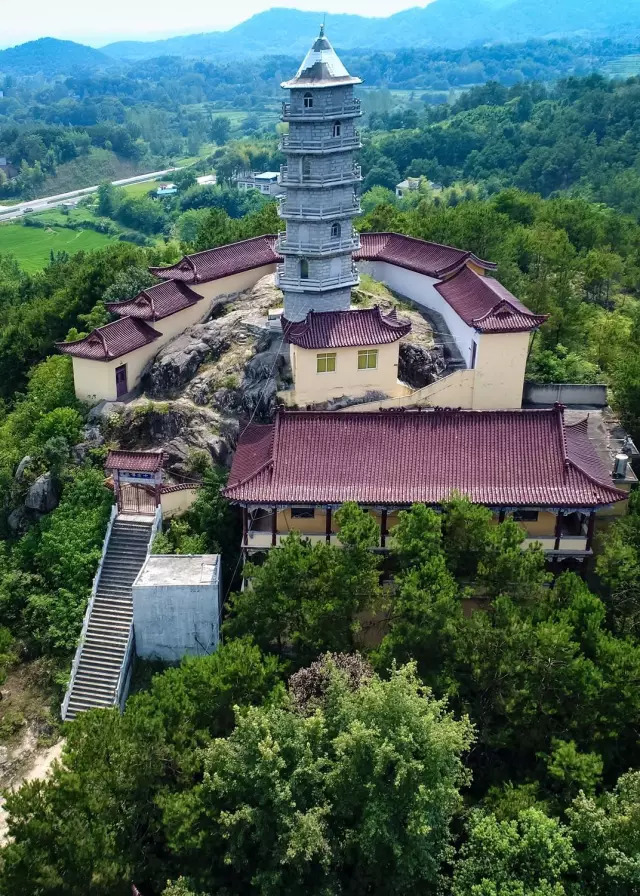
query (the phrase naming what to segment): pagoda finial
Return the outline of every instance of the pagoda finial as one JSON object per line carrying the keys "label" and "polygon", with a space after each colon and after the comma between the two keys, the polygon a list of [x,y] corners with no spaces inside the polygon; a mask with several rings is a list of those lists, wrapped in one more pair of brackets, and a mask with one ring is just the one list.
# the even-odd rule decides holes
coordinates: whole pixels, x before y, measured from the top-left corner
{"label": "pagoda finial", "polygon": [[326,18],[326,12],[325,15],[321,24],[320,28],[319,37],[322,38],[324,37],[325,22]]}

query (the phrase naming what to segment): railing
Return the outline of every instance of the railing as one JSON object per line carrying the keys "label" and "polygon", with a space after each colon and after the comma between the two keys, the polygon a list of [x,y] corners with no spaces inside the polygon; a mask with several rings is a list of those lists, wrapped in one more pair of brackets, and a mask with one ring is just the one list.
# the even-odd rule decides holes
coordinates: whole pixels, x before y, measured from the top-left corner
{"label": "railing", "polygon": [[360,134],[357,130],[351,134],[347,134],[339,136],[329,136],[322,138],[316,139],[308,137],[300,137],[289,134],[282,137],[280,147],[282,151],[294,151],[317,152],[335,150],[357,149],[361,147]]}
{"label": "railing", "polygon": [[77,672],[89,622],[94,604],[98,586],[99,580],[107,551],[112,528],[117,514],[117,505],[113,504],[103,544],[102,552],[98,567],[93,580],[91,594],[84,617],[82,629],[79,638],[77,647],[72,664],[68,685],[61,708],[61,717],[63,721],[65,720],[71,695]]}
{"label": "railing", "polygon": [[285,273],[285,265],[277,265],[276,276],[276,283],[280,288],[285,287],[295,288],[308,291],[318,291],[334,287],[347,287],[355,285],[359,282],[359,277],[357,269],[353,267],[350,274],[341,274],[337,276],[327,277],[315,277],[303,278]]}
{"label": "railing", "polygon": [[358,232],[354,230],[352,232],[339,238],[315,242],[315,243],[308,240],[295,240],[288,237],[286,231],[279,232],[278,239],[277,251],[281,252],[290,251],[297,251],[311,254],[334,251],[346,250],[355,251],[360,248],[360,236]]}
{"label": "railing", "polygon": [[352,169],[348,171],[340,173],[324,174],[311,174],[307,176],[302,176],[301,172],[296,172],[294,167],[291,170],[291,177],[289,173],[289,166],[285,165],[280,167],[280,173],[281,185],[320,187],[358,182],[362,180],[361,165],[354,165]]}
{"label": "railing", "polygon": [[301,205],[295,205],[285,198],[279,204],[278,212],[281,217],[293,217],[315,219],[334,218],[338,216],[354,216],[360,214],[361,208],[359,199],[355,197],[348,202],[343,202],[333,206]]}
{"label": "railing", "polygon": [[345,116],[361,115],[361,103],[359,99],[353,98],[340,105],[330,106],[314,105],[310,107],[298,106],[292,107],[291,102],[282,102],[282,114],[283,120],[308,120],[329,118],[336,119]]}
{"label": "railing", "polygon": [[[122,710],[127,696],[135,644],[134,625],[132,620],[130,628],[125,651],[125,655],[121,667],[115,691],[115,705],[118,705]],[[153,542],[157,533],[161,530],[162,524],[162,509],[159,505],[155,511],[154,520],[151,529],[147,551],[147,558],[151,555]]]}

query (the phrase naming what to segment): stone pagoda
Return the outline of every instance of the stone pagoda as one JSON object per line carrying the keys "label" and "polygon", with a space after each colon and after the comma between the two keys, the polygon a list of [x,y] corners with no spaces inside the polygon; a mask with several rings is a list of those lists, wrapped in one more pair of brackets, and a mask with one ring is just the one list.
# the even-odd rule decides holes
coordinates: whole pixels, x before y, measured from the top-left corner
{"label": "stone pagoda", "polygon": [[326,37],[322,25],[319,35],[294,78],[280,85],[289,91],[289,101],[283,103],[283,121],[288,123],[290,132],[282,138],[282,147],[288,161],[281,169],[281,182],[286,191],[278,212],[286,223],[286,230],[279,234],[278,249],[285,262],[278,266],[277,282],[284,294],[284,316],[290,321],[302,321],[309,311],[323,312],[350,309],[351,288],[359,282],[351,254],[359,247],[359,236],[353,226],[353,219],[360,211],[357,189],[362,177],[354,155],[361,145],[355,121],[361,114],[359,100],[353,97],[354,86],[362,80],[351,76],[339,59]]}

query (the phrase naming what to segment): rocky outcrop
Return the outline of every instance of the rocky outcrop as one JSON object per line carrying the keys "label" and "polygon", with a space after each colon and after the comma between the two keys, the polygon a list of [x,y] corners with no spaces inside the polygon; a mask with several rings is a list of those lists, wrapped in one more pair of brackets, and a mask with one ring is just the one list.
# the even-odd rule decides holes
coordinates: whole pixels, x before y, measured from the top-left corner
{"label": "rocky outcrop", "polygon": [[24,504],[27,509],[41,514],[45,514],[50,512],[56,508],[59,502],[59,490],[58,485],[51,473],[49,472],[40,476],[28,489],[25,497]]}
{"label": "rocky outcrop", "polygon": [[431,384],[441,377],[446,367],[446,363],[441,346],[426,347],[414,342],[407,342],[400,345],[398,376],[400,380],[413,388],[418,389]]}
{"label": "rocky outcrop", "polygon": [[143,379],[143,387],[147,395],[156,399],[177,397],[191,381],[205,361],[216,361],[230,348],[232,328],[238,323],[237,315],[229,315],[209,322],[191,327],[161,350]]}
{"label": "rocky outcrop", "polygon": [[14,481],[18,483],[22,482],[26,469],[31,463],[33,459],[31,456],[27,455],[23,457],[19,463],[14,476]]}

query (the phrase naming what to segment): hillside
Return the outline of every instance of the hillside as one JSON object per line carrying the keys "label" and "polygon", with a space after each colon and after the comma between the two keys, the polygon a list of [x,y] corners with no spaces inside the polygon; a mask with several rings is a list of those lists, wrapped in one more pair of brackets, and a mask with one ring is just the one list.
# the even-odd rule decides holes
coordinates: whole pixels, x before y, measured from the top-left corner
{"label": "hillside", "polygon": [[[611,37],[628,36],[629,31],[640,31],[640,4],[613,4],[603,0],[561,0],[553,4],[542,5],[536,0],[435,0],[427,6],[408,9],[386,18],[374,18],[351,15],[331,15],[328,21],[328,31],[335,46],[343,50],[361,48],[385,50],[408,46],[457,48],[486,41],[510,42],[558,36]],[[323,14],[292,9],[274,8],[258,14],[229,30],[172,38],[160,41],[128,41],[112,43],[102,48],[103,52],[115,58],[137,60],[162,55],[197,56],[232,56],[256,54],[302,54],[308,49],[309,39],[316,31]]]}
{"label": "hillside", "polygon": [[0,51],[0,72],[25,75],[40,73],[51,75],[70,72],[76,69],[93,69],[112,64],[112,60],[102,52],[91,47],[71,41],[46,37]]}

